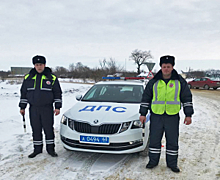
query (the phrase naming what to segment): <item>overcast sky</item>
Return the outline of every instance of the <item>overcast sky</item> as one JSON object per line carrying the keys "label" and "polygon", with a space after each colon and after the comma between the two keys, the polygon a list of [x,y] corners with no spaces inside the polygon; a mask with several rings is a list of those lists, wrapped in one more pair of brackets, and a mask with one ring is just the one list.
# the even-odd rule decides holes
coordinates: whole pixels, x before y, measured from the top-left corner
{"label": "overcast sky", "polygon": [[[35,55],[44,55],[47,59],[47,65],[51,67],[62,66],[68,68],[71,63],[81,62],[85,65],[92,67],[99,66],[99,60],[113,58],[116,60],[119,65],[126,67],[127,70],[132,70],[136,71],[136,66],[128,59],[134,49],[151,51],[153,57],[152,61],[158,64],[160,56],[169,54],[176,56],[176,69],[186,70],[188,66],[197,69],[220,69],[220,0],[158,0],[154,1],[144,0],[78,0],[1,0],[0,5],[0,70],[10,70],[10,66],[32,66],[31,58]],[[159,65],[154,67],[159,69]]]}

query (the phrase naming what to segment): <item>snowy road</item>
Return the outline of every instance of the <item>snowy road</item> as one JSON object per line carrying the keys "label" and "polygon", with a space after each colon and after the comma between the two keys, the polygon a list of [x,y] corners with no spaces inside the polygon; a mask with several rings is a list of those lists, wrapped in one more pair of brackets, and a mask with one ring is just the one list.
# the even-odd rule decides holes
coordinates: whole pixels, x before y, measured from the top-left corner
{"label": "snowy road", "polygon": [[[164,138],[161,159],[157,168],[148,171],[145,167],[149,157],[141,157],[137,154],[121,155],[117,155],[90,153],[75,152],[67,151],[62,147],[59,137],[59,123],[61,116],[55,118],[56,145],[56,150],[59,156],[55,158],[50,157],[45,151],[33,159],[26,158],[32,150],[32,142],[31,131],[28,119],[28,112],[26,116],[27,120],[27,133],[23,133],[21,116],[18,113],[19,91],[20,85],[7,85],[4,83],[0,83],[0,113],[1,113],[0,124],[0,179],[32,180],[53,179],[80,179],[85,180],[98,179],[102,180],[109,179],[120,180],[177,179],[186,180],[207,179],[220,180],[220,110],[220,91],[193,90],[193,96],[195,112],[193,119],[193,124],[189,126],[184,126],[183,121],[184,116],[181,111],[180,136],[179,143],[180,147],[179,154],[179,166],[182,172],[178,174],[176,174],[166,167],[165,160],[165,142]],[[62,83],[64,93],[63,97],[64,105],[62,112],[66,111],[69,108],[75,103],[75,95],[86,91],[92,85],[82,85],[78,84]]]}

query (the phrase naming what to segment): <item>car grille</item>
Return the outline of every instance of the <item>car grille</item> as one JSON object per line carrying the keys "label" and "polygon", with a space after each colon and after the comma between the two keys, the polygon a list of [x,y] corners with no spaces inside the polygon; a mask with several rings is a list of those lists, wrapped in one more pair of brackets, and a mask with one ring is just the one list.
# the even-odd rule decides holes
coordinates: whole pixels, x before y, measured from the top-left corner
{"label": "car grille", "polygon": [[74,128],[77,132],[84,133],[102,134],[113,134],[117,133],[121,125],[122,124],[105,124],[98,126],[91,126],[91,125],[87,123],[79,122],[74,121]]}

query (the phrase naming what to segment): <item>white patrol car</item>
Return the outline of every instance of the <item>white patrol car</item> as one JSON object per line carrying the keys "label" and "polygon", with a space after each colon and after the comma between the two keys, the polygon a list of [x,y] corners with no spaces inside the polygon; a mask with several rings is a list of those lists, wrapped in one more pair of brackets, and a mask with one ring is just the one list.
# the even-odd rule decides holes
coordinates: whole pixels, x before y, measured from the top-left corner
{"label": "white patrol car", "polygon": [[77,96],[76,98],[78,101],[73,107],[63,114],[61,121],[61,125],[60,132],[61,140],[65,149],[72,150],[89,152],[108,153],[119,154],[141,152],[141,154],[146,156],[148,151],[149,137],[149,116],[144,126],[139,120],[139,109],[145,84],[138,80],[134,81],[105,81],[99,82],[92,86],[84,96]]}

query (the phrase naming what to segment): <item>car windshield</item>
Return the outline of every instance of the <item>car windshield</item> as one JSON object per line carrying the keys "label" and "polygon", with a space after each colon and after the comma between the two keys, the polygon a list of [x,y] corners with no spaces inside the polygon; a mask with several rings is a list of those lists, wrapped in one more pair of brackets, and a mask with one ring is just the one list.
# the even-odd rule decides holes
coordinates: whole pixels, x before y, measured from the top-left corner
{"label": "car windshield", "polygon": [[94,85],[85,95],[82,100],[83,101],[102,102],[108,102],[127,103],[140,103],[142,98],[143,90],[144,92],[144,87],[141,85],[112,85],[106,84],[104,85]]}

